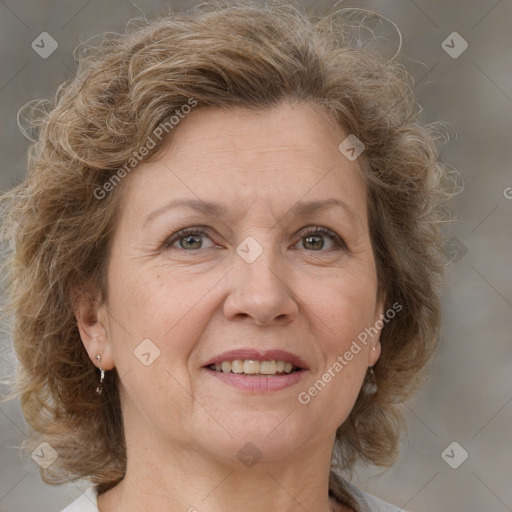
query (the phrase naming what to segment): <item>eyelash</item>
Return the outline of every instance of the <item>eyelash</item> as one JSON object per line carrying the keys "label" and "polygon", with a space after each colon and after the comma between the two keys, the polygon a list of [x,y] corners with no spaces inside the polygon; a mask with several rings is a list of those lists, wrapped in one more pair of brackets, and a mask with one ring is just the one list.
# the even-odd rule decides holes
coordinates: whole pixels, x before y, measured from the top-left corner
{"label": "eyelash", "polygon": [[[207,235],[207,227],[198,226],[196,227],[186,228],[178,231],[173,234],[164,241],[162,245],[162,250],[171,249],[174,242],[189,235]],[[347,249],[347,246],[343,240],[335,233],[331,230],[320,226],[315,227],[315,228],[305,232],[301,235],[301,239],[313,235],[323,235],[329,238],[337,244],[340,249]],[[188,252],[196,252],[197,250],[186,251],[185,249],[179,248],[181,250]],[[313,252],[329,252],[322,250],[317,251],[310,251]]]}

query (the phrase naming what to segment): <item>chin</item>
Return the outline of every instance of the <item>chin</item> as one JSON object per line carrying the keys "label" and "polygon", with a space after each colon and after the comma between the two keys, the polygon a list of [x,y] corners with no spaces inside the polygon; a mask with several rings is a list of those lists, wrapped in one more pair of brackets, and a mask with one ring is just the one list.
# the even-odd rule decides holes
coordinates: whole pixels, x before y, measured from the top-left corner
{"label": "chin", "polygon": [[[309,430],[303,418],[299,419],[289,410],[283,410],[278,412],[262,411],[250,413],[233,414],[229,417],[225,416],[222,424],[227,430],[214,437],[211,428],[204,429],[209,433],[202,437],[202,442],[206,441],[204,449],[211,453],[213,448],[215,452],[215,456],[229,463],[244,464],[249,467],[256,459],[260,462],[280,462],[295,455],[314,435],[312,431],[308,436]],[[214,431],[219,434],[219,427]]]}

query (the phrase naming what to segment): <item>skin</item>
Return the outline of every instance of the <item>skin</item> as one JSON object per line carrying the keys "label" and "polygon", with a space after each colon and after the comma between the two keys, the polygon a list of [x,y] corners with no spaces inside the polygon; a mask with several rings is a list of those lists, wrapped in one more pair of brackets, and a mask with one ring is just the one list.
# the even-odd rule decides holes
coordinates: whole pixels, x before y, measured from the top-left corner
{"label": "skin", "polygon": [[[96,307],[84,296],[76,312],[82,340],[94,364],[99,352],[103,369],[118,368],[128,459],[126,478],[98,499],[101,512],[149,510],[160,511],[311,511],[346,510],[328,499],[328,473],[335,432],[351,412],[367,370],[381,356],[378,334],[305,406],[296,399],[326,372],[364,329],[375,324],[384,310],[377,300],[377,279],[366,214],[365,186],[357,160],[351,163],[337,148],[348,135],[324,113],[311,105],[284,103],[267,111],[252,112],[238,109],[196,109],[182,121],[159,160],[143,163],[122,182],[123,202],[109,260],[107,301]],[[203,368],[210,358],[236,348],[281,349],[295,353],[307,363],[308,369],[300,383],[273,393],[251,393],[226,385]],[[210,217],[184,207],[167,210],[144,224],[148,215],[177,197],[223,202],[228,209],[227,217]],[[359,220],[337,206],[301,217],[286,214],[297,202],[334,198],[343,200]],[[247,263],[235,250],[248,235],[254,238],[264,251],[253,263]],[[143,339],[150,339],[161,353],[146,367],[133,353]],[[236,453],[250,441],[262,456],[251,468],[241,463]],[[162,249],[163,241],[182,228],[207,226],[206,235],[178,238]],[[325,234],[303,236],[318,225],[334,231],[347,245],[339,246]]]}

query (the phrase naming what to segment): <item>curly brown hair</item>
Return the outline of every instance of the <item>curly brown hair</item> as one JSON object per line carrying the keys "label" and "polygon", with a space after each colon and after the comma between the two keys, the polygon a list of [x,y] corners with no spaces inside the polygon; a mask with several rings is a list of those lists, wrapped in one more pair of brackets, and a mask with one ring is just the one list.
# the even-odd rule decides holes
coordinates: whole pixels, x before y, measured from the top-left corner
{"label": "curly brown hair", "polygon": [[[441,163],[437,146],[440,135],[435,124],[418,124],[421,111],[414,98],[410,77],[404,66],[349,43],[342,17],[335,12],[326,17],[311,18],[287,3],[273,2],[271,7],[244,2],[230,5],[209,3],[187,13],[165,13],[153,21],[127,26],[124,34],[108,35],[98,46],[80,56],[76,78],[59,86],[53,106],[40,111],[34,122],[38,135],[28,152],[27,180],[2,196],[3,214],[2,240],[12,248],[5,261],[9,312],[13,320],[13,341],[19,364],[16,386],[26,420],[33,429],[33,446],[47,440],[60,456],[42,475],[48,484],[86,477],[99,486],[100,493],[116,484],[126,473],[126,452],[116,370],[107,373],[107,393],[99,397],[92,393],[99,377],[82,344],[73,307],[79,290],[97,289],[104,300],[107,295],[105,271],[120,204],[121,186],[98,200],[97,192],[142,146],[160,124],[193,97],[196,107],[266,109],[286,100],[310,103],[325,109],[340,126],[363,142],[366,150],[358,159],[366,180],[367,212],[378,277],[378,293],[386,308],[398,302],[404,309],[381,330],[382,353],[374,368],[378,389],[374,395],[363,385],[352,412],[338,431],[335,446],[339,464],[349,471],[357,460],[386,467],[395,461],[404,420],[399,405],[422,385],[422,370],[436,349],[441,323],[440,291],[444,272],[443,241],[440,222],[446,218],[445,201],[449,196],[447,165]],[[148,151],[145,161],[153,160],[179,126]]]}

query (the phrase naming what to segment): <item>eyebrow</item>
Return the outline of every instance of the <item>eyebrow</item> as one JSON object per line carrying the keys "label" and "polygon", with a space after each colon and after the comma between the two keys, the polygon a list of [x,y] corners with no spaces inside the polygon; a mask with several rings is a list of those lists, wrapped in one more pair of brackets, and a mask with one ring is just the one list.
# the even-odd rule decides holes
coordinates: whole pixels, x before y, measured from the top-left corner
{"label": "eyebrow", "polygon": [[[228,207],[218,202],[212,201],[207,202],[197,199],[175,199],[158,208],[149,214],[144,221],[143,227],[155,218],[169,210],[180,207],[186,207],[208,216],[221,218],[226,216],[229,210]],[[362,222],[359,216],[342,200],[335,198],[330,198],[325,200],[305,201],[296,203],[285,215],[290,215],[294,217],[301,217],[315,213],[320,212],[335,206],[340,207],[352,218],[362,226]]]}

